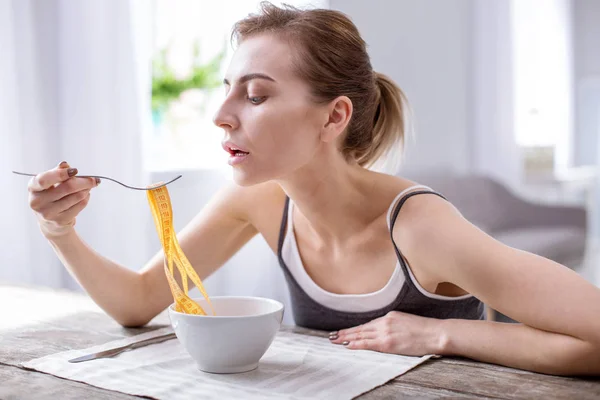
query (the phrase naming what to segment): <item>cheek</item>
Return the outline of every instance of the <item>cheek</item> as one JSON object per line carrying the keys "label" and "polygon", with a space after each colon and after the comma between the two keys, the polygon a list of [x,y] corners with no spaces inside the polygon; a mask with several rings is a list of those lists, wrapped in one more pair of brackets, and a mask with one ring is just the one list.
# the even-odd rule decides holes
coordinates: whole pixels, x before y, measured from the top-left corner
{"label": "cheek", "polygon": [[265,108],[256,112],[252,119],[254,125],[250,131],[250,140],[255,148],[262,154],[267,154],[274,159],[282,157],[296,159],[300,157],[305,158],[313,154],[319,142],[319,136],[318,125],[314,122],[314,118],[305,107],[297,106]]}

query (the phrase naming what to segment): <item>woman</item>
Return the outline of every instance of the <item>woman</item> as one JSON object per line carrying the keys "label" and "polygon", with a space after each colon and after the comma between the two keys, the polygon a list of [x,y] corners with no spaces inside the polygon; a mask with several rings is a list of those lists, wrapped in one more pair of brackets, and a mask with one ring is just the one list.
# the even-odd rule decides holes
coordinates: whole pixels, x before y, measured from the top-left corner
{"label": "woman", "polygon": [[[352,22],[339,12],[327,10],[302,11],[289,7],[279,8],[265,2],[260,13],[236,23],[233,34],[239,44],[225,78],[226,96],[213,121],[224,130],[223,148],[229,153],[235,184],[219,192],[179,235],[182,247],[201,279],[205,279],[259,232],[279,258],[290,288],[295,319],[299,325],[331,331],[330,342],[352,349],[366,349],[408,355],[440,354],[453,355],[551,374],[600,374],[600,291],[568,268],[541,257],[505,246],[474,227],[441,195],[414,182],[366,169],[404,139],[404,96],[390,79],[373,71],[364,42]],[[30,206],[37,213],[41,229],[68,270],[107,313],[124,326],[144,325],[173,301],[163,272],[163,253],[159,253],[139,272],[131,271],[99,255],[82,241],[74,229],[76,215],[89,203],[90,191],[100,183],[89,179],[73,179],[78,172],[63,161],[57,168],[38,175],[30,183]],[[482,301],[523,324],[506,324],[482,320]]]}

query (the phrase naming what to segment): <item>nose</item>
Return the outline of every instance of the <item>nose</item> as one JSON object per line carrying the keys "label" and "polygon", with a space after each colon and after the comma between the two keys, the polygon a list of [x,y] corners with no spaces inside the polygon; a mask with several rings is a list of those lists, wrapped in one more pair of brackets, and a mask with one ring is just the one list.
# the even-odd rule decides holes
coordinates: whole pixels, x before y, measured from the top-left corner
{"label": "nose", "polygon": [[231,104],[229,103],[227,97],[225,99],[219,108],[216,112],[213,117],[213,123],[220,128],[225,129],[236,129],[239,125],[239,121],[236,116]]}

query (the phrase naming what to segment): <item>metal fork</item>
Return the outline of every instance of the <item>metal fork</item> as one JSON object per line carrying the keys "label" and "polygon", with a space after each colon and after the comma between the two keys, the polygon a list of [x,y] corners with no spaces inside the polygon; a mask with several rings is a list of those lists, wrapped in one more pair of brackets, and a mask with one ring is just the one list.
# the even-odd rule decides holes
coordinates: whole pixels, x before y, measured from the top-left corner
{"label": "metal fork", "polygon": [[[85,178],[96,178],[105,179],[116,183],[127,188],[135,190],[151,190],[159,188],[167,185],[177,180],[183,176],[178,174],[178,176],[165,183],[162,183],[158,185],[153,185],[149,187],[137,187],[128,185],[121,182],[115,179],[108,177],[97,175],[77,175],[74,177]],[[14,174],[26,176],[31,176],[33,177],[38,175],[36,174],[26,173],[14,171],[12,171]]]}

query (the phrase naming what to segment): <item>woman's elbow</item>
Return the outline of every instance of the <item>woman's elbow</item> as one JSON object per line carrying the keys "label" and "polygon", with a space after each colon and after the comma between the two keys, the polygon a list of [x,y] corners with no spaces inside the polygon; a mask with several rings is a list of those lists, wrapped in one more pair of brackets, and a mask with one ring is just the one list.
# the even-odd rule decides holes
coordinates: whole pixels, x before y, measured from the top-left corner
{"label": "woman's elbow", "polygon": [[126,318],[124,319],[115,319],[117,323],[118,323],[124,328],[139,328],[144,326],[148,324],[150,320],[146,319],[134,318]]}
{"label": "woman's elbow", "polygon": [[148,324],[156,315],[156,313],[151,313],[147,310],[135,308],[122,313],[118,315],[111,315],[114,320],[124,328],[137,328],[142,327]]}

